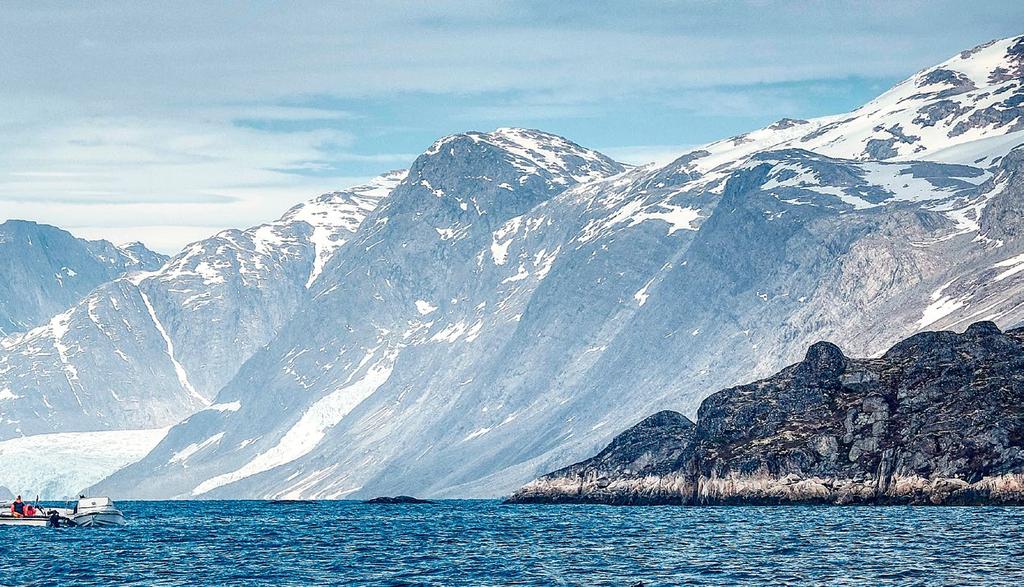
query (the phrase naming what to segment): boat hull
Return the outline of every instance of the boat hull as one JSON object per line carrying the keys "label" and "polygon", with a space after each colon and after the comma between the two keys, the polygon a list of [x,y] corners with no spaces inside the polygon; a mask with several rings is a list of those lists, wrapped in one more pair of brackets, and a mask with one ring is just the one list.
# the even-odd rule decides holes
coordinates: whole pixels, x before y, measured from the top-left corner
{"label": "boat hull", "polygon": [[47,526],[49,522],[48,517],[44,516],[22,517],[4,516],[0,516],[0,525],[19,526],[38,526],[43,527]]}
{"label": "boat hull", "polygon": [[114,512],[88,513],[82,513],[71,516],[71,520],[78,526],[87,527],[98,527],[121,526],[126,525],[126,521],[122,513],[117,511]]}

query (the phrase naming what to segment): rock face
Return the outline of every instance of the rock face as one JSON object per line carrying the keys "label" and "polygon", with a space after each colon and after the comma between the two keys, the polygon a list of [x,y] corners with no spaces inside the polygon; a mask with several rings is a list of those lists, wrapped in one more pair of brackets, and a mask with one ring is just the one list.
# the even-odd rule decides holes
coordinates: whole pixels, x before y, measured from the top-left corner
{"label": "rock face", "polygon": [[977,322],[961,334],[946,331],[920,333],[897,344],[879,359],[846,358],[838,347],[824,341],[811,346],[803,360],[766,379],[714,393],[701,404],[696,425],[674,412],[660,412],[621,434],[597,456],[536,479],[515,493],[510,502],[642,504],[779,504],[783,503],[870,504],[1024,504],[1024,328],[1002,333],[993,322]]}
{"label": "rock face", "polygon": [[76,303],[96,287],[129,272],[156,270],[166,261],[167,257],[148,250],[140,242],[120,247],[106,241],[87,241],[55,227],[28,221],[8,220],[0,225],[0,337],[27,330],[44,323],[56,314]]}

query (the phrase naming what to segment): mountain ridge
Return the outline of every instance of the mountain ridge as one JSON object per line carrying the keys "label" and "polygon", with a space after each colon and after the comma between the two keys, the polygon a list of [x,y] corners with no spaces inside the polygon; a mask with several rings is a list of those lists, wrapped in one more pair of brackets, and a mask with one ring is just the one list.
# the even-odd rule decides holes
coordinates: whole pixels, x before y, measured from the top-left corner
{"label": "mountain ridge", "polygon": [[140,243],[118,246],[104,240],[86,240],[75,237],[69,232],[53,226],[26,220],[11,219],[0,223],[0,327],[0,337],[21,332],[41,324],[60,311],[78,301],[96,286],[131,271],[155,269],[168,258],[147,249]]}

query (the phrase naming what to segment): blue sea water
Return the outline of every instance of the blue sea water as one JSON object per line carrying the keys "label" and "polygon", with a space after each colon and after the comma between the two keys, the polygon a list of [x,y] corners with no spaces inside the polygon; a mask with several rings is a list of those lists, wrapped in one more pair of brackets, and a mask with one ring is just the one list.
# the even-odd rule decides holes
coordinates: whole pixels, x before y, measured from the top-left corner
{"label": "blue sea water", "polygon": [[806,584],[923,585],[960,584],[1021,584],[1024,580],[1024,508],[794,507],[705,507],[505,506],[493,501],[445,501],[430,505],[371,505],[354,502],[273,503],[254,501],[120,503],[130,525],[105,529],[1,527],[0,585],[555,585]]}

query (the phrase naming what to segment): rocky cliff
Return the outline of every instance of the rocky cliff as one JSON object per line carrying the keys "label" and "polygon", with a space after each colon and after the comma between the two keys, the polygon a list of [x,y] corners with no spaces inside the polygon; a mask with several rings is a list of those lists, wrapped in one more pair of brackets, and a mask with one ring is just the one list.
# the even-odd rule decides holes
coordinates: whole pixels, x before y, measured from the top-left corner
{"label": "rocky cliff", "polygon": [[708,397],[700,407],[696,425],[680,414],[667,411],[653,415],[620,435],[597,456],[536,479],[512,495],[511,502],[643,504],[766,504],[799,503],[854,504],[933,504],[1024,503],[1024,327],[1002,333],[993,322],[977,322],[961,334],[947,331],[919,333],[897,344],[878,359],[848,359],[837,346],[824,341],[811,346],[803,360],[764,380],[723,390]]}

